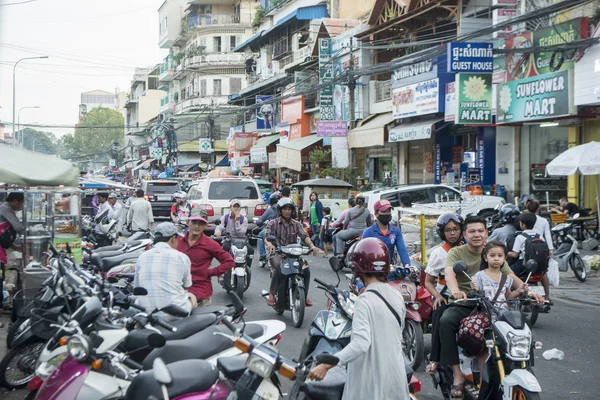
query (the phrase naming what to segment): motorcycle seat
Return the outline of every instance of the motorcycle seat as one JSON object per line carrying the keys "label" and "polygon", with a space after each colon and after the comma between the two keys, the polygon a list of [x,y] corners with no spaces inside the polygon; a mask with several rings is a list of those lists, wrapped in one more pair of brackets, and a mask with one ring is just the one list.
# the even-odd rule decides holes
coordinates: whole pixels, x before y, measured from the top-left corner
{"label": "motorcycle seat", "polygon": [[117,245],[105,246],[97,248],[92,250],[94,254],[95,253],[102,253],[107,252],[120,250],[122,251],[125,247],[125,245],[123,244],[119,244]]}
{"label": "motorcycle seat", "polygon": [[218,313],[219,314],[223,314],[228,311],[228,307],[224,306],[207,306],[205,307],[198,307],[192,310],[191,314],[192,316],[199,315],[214,314]]}
{"label": "motorcycle seat", "polygon": [[117,256],[124,254],[123,251],[119,250],[113,250],[115,251],[102,252],[98,253],[94,253],[90,256],[89,261],[92,265],[99,266],[102,264],[102,259]]}
{"label": "motorcycle seat", "polygon": [[306,381],[302,389],[308,395],[307,397],[313,400],[320,400],[341,399],[343,393],[346,380],[346,370],[340,367],[335,367],[330,370],[322,381]]}
{"label": "motorcycle seat", "polygon": [[129,247],[134,247],[140,245],[142,242],[142,240],[134,240],[132,241],[125,241]]}
{"label": "motorcycle seat", "polygon": [[128,260],[135,260],[143,252],[139,251],[135,251],[137,252],[132,252],[124,253],[115,256],[102,258],[98,267],[104,272],[108,272],[112,268],[121,264]]}
{"label": "motorcycle seat", "polygon": [[[206,359],[232,347],[234,343],[228,338],[214,333],[221,332],[230,335],[231,331],[227,327],[218,325],[209,327],[206,329],[185,339],[168,341],[164,347],[153,350],[142,362],[144,369],[150,369],[154,360],[159,357],[167,364],[182,360],[195,359]],[[264,330],[262,326],[257,324],[247,323],[244,332],[252,338],[258,338],[263,334]]]}
{"label": "motorcycle seat", "polygon": [[[206,361],[200,360],[186,360],[166,365],[169,371],[172,379],[171,383],[166,385],[168,394],[170,398],[175,398],[187,394],[206,391],[217,381],[219,373],[217,368]],[[156,380],[153,375],[153,371],[149,370],[138,374],[132,381],[126,392],[126,400],[145,400],[158,397],[162,398],[161,386]]]}
{"label": "motorcycle seat", "polygon": [[248,357],[245,355],[237,355],[239,356],[226,357],[222,357],[217,359],[217,365],[219,370],[222,371],[226,378],[233,380],[238,380],[247,369],[246,365],[246,361]]}

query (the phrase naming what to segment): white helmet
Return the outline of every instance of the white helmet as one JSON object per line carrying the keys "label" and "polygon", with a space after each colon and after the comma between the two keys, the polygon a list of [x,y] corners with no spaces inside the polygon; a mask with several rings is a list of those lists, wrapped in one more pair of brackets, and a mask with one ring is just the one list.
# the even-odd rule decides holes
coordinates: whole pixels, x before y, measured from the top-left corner
{"label": "white helmet", "polygon": [[282,198],[277,203],[279,208],[282,208],[288,206],[294,208],[295,208],[295,205],[293,201],[289,198]]}
{"label": "white helmet", "polygon": [[174,195],[173,195],[175,199],[179,198],[183,201],[185,201],[187,199],[187,195],[186,193],[182,191],[177,191],[179,192],[174,193]]}

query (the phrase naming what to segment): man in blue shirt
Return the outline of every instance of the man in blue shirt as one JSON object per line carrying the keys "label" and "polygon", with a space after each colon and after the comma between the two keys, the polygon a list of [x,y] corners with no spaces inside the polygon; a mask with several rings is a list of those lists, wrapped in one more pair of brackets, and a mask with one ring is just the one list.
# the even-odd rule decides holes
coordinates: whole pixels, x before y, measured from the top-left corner
{"label": "man in blue shirt", "polygon": [[396,249],[401,261],[402,265],[410,265],[410,259],[404,243],[403,237],[399,228],[390,224],[392,219],[392,215],[391,213],[393,208],[391,204],[388,200],[380,200],[375,203],[374,208],[376,219],[376,223],[365,230],[362,235],[363,240],[365,238],[373,237],[378,239],[385,243],[389,250],[390,258],[390,262],[393,266],[396,260],[394,248]]}

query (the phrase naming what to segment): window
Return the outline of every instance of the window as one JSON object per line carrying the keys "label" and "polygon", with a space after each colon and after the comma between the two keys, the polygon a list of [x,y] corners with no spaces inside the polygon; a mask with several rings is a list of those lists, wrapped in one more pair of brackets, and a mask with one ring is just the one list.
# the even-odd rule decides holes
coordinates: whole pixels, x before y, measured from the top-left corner
{"label": "window", "polygon": [[417,204],[424,204],[431,203],[431,201],[429,197],[428,190],[425,188],[421,189],[408,190],[399,192],[399,194],[400,200],[404,195],[408,195],[412,198],[412,203]]}
{"label": "window", "polygon": [[148,77],[148,89],[150,90],[154,90],[158,89],[158,78],[154,77]]}
{"label": "window", "polygon": [[200,96],[202,97],[206,97],[207,95],[207,81],[204,79],[200,81]]}
{"label": "window", "polygon": [[211,182],[209,189],[208,198],[211,200],[220,200],[243,199],[258,199],[259,197],[255,184],[251,182],[235,181],[223,181],[219,182]]}
{"label": "window", "polygon": [[202,200],[202,192],[199,185],[195,185],[191,187],[190,188],[188,192],[188,199],[191,200]]}
{"label": "window", "polygon": [[168,183],[149,183],[146,188],[145,192],[150,195],[159,194],[173,194],[181,189],[178,182],[170,182]]}
{"label": "window", "polygon": [[241,88],[241,82],[242,82],[241,78],[230,78],[230,95],[237,94],[240,92]]}
{"label": "window", "polygon": [[391,193],[382,194],[381,196],[381,200],[387,200],[391,203],[393,207],[400,207],[400,203],[399,194],[398,192],[393,192]]}
{"label": "window", "polygon": [[213,82],[213,96],[221,96],[221,80],[219,79],[214,79]]}
{"label": "window", "polygon": [[213,52],[220,53],[222,50],[222,46],[221,37],[214,37],[213,40]]}
{"label": "window", "polygon": [[236,36],[230,36],[230,49],[234,49],[237,45],[237,41]]}
{"label": "window", "polygon": [[445,187],[441,186],[436,186],[429,189],[432,194],[433,201],[438,202],[458,201],[461,196],[459,192],[450,188]]}

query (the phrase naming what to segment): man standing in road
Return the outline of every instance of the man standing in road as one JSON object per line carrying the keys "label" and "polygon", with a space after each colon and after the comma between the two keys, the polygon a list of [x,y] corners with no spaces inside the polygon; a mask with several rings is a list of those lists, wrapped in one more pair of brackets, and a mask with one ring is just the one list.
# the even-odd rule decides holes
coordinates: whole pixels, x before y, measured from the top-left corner
{"label": "man standing in road", "polygon": [[142,230],[152,229],[154,222],[152,208],[150,202],[144,198],[144,191],[139,188],[136,192],[136,199],[131,204],[130,210],[128,214],[128,225],[131,226],[131,232],[136,232]]}
{"label": "man standing in road", "polygon": [[[176,250],[178,243],[178,234],[175,225],[169,221],[157,225],[155,232],[154,247],[140,255],[135,266],[134,286],[145,287],[148,291],[148,296],[140,296],[137,302],[149,311],[162,308],[170,304],[174,304],[189,312],[198,305],[195,296],[185,290],[192,285],[191,272],[191,263],[189,257]],[[175,318],[163,315],[164,318],[171,319]]]}
{"label": "man standing in road", "polygon": [[[467,275],[472,276],[479,272],[482,259],[482,255],[488,236],[485,220],[478,216],[470,216],[465,219],[464,226],[464,234],[467,244],[455,247],[449,250],[445,266],[445,273],[446,283],[451,295],[454,300],[467,298],[467,293],[471,290],[470,281],[465,275],[455,275],[453,267],[456,262],[461,261],[467,265]],[[454,381],[452,387],[451,398],[462,398],[464,391],[464,378],[460,369],[456,337],[461,320],[469,315],[473,310],[473,305],[463,305],[451,304],[444,312],[439,321],[439,328],[441,344],[440,363],[449,366],[453,371]],[[516,276],[505,262],[501,270],[502,274],[508,275],[515,282],[515,286],[520,288],[525,284]]]}
{"label": "man standing in road", "polygon": [[[231,255],[223,249],[221,245],[203,233],[208,223],[207,219],[206,211],[199,208],[193,208],[188,219],[189,230],[184,237],[180,238],[177,249],[189,257],[191,262],[192,286],[187,290],[196,296],[199,307],[211,305],[212,289],[211,277],[220,276],[234,267],[235,263]],[[217,267],[211,268],[211,263],[213,259],[217,259],[220,263]]]}
{"label": "man standing in road", "polygon": [[123,206],[118,202],[116,193],[112,192],[108,195],[108,203],[112,209],[113,213],[113,217],[112,217],[116,222],[117,220],[117,232],[121,232],[122,228],[122,223],[121,221]]}
{"label": "man standing in road", "polygon": [[[17,217],[16,212],[22,210],[24,202],[24,193],[20,192],[13,192],[8,194],[5,202],[0,207],[0,235],[5,239],[0,247],[0,308],[2,307],[3,301],[3,285],[5,278],[5,270],[8,263],[8,255],[6,250],[12,247],[16,234],[25,234],[25,227],[21,221]],[[1,322],[0,327],[2,327]]]}

